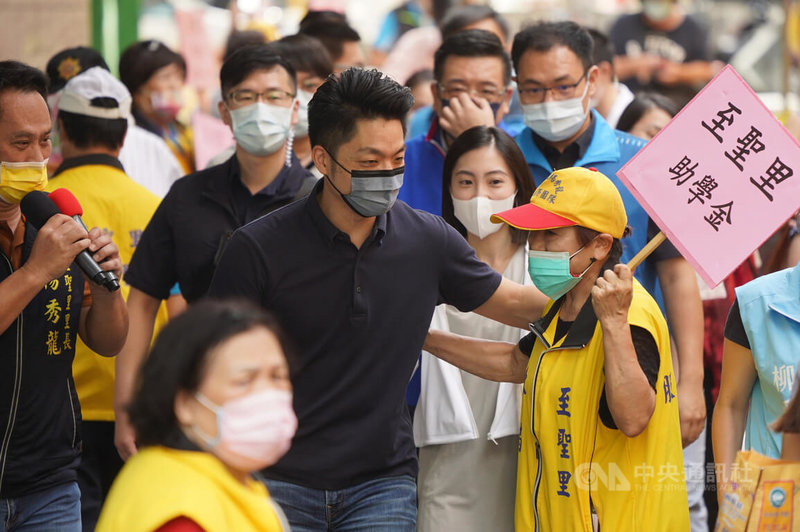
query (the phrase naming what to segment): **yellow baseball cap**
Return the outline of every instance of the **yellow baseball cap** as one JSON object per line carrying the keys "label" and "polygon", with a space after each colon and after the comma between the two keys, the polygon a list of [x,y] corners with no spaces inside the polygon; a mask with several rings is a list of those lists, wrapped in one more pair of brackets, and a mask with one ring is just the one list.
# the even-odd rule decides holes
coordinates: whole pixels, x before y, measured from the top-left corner
{"label": "yellow baseball cap", "polygon": [[616,238],[622,238],[627,224],[625,209],[622,199],[616,187],[605,175],[593,168],[572,167],[555,171],[535,190],[529,204],[523,205],[491,216],[491,221],[495,223],[505,222],[513,227],[524,230],[540,230],[574,226],[581,226],[603,233],[607,233]]}

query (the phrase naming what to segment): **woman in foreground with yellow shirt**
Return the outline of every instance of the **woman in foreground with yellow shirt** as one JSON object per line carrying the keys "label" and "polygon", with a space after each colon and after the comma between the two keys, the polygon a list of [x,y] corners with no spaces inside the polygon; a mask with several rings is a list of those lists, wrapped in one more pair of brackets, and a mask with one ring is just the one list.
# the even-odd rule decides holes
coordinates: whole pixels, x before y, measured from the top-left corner
{"label": "woman in foreground with yellow shirt", "polygon": [[297,422],[292,407],[291,385],[280,332],[274,319],[257,308],[241,303],[204,302],[196,305],[170,323],[161,333],[141,371],[138,390],[128,409],[141,451],[127,462],[111,489],[98,523],[97,531],[154,531],[170,532],[246,530],[272,531],[289,530],[283,514],[271,501],[264,485],[251,477],[251,473],[273,464],[288,450]]}

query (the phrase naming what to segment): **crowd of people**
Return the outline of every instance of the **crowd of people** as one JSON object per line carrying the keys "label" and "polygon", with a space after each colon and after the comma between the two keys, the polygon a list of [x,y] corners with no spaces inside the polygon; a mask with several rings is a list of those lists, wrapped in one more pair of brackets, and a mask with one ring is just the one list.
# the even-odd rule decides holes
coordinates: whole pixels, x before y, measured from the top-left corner
{"label": "crowd of people", "polygon": [[[42,70],[15,60],[0,60],[0,498],[0,521],[8,531],[484,530],[710,530],[739,449],[800,461],[800,400],[796,393],[800,354],[800,253],[797,220],[788,221],[770,258],[756,253],[718,287],[707,287],[669,240],[632,269],[627,264],[660,230],[616,175],[723,66],[709,56],[706,30],[674,0],[642,0],[643,12],[622,16],[607,33],[569,21],[532,22],[513,34],[506,19],[490,7],[409,0],[388,15],[370,54],[343,13],[312,10],[295,33],[270,42],[262,32],[232,32],[210,107],[193,110],[228,127],[234,143],[201,165],[187,113],[185,58],[158,40],[140,40],[123,50],[116,79],[100,53],[86,46],[60,50]],[[66,193],[75,195],[77,211],[54,201]],[[120,288],[98,282],[98,272],[117,276]]]}

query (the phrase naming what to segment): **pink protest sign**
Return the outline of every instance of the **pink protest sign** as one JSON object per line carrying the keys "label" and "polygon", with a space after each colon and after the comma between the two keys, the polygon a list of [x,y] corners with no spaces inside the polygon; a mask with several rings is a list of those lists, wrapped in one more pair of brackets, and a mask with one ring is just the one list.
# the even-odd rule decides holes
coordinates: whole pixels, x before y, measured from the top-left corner
{"label": "pink protest sign", "polygon": [[617,173],[620,178],[670,240],[694,267],[709,286],[716,286],[800,207],[800,146],[732,67],[727,66],[649,143]]}
{"label": "pink protest sign", "polygon": [[204,17],[204,11],[200,9],[189,10],[176,9],[175,13],[181,45],[181,52],[187,64],[187,84],[197,89],[214,90],[219,87],[219,65],[208,38]]}

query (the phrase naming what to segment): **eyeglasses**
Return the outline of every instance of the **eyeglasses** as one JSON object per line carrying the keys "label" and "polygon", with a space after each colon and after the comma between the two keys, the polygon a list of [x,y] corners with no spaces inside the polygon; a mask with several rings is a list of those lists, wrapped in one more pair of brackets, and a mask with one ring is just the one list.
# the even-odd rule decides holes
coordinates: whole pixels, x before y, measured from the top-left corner
{"label": "eyeglasses", "polygon": [[265,103],[278,105],[289,106],[294,99],[295,95],[279,89],[270,89],[260,93],[247,89],[240,89],[229,94],[229,99],[238,105],[247,105],[255,103],[260,100]]}
{"label": "eyeglasses", "polygon": [[533,102],[544,102],[547,91],[552,91],[553,99],[558,100],[570,99],[574,96],[576,87],[586,78],[587,73],[586,70],[576,83],[570,84],[561,84],[550,87],[541,87],[519,88],[520,99],[524,101]]}
{"label": "eyeglasses", "polygon": [[479,97],[493,103],[500,99],[505,95],[506,89],[498,89],[493,86],[489,86],[479,89],[473,89],[464,85],[458,84],[444,85],[440,83],[438,87],[443,97],[450,99],[456,98],[462,94],[467,94],[472,97]]}

